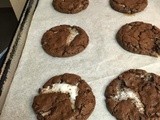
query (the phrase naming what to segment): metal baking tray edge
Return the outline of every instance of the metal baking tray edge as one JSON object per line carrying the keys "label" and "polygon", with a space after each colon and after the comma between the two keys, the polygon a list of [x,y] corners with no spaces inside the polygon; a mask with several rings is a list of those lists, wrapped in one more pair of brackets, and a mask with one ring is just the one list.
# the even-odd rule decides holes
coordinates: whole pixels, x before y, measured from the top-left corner
{"label": "metal baking tray edge", "polygon": [[8,92],[10,87],[16,70],[23,51],[24,46],[26,41],[26,39],[30,25],[34,12],[38,4],[39,0],[27,0],[27,1],[24,8],[20,19],[19,24],[18,26],[15,34],[8,50],[7,55],[1,70],[0,73],[0,115],[2,111]]}

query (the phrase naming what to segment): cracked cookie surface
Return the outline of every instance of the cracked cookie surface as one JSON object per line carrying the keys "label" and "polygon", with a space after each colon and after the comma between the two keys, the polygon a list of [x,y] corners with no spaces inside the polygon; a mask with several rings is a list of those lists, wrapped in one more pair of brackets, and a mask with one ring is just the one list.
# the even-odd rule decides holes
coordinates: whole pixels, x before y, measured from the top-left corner
{"label": "cracked cookie surface", "polygon": [[138,69],[132,69],[127,71],[126,71],[113,80],[107,87],[105,93],[106,100],[106,104],[108,109],[111,113],[114,116],[119,120],[159,120],[160,118],[160,76],[157,75],[153,73],[147,73],[146,71]]}
{"label": "cracked cookie surface", "polygon": [[42,38],[41,42],[42,46],[46,53],[47,53],[52,56],[57,57],[68,57],[73,56],[83,51],[87,46],[89,42],[89,38],[86,32],[81,28],[77,26],[61,25],[52,28],[45,32]]}
{"label": "cracked cookie surface", "polygon": [[87,8],[89,4],[89,0],[53,0],[52,4],[55,10],[56,10],[63,13],[72,14],[77,13]]}
{"label": "cracked cookie surface", "polygon": [[95,98],[93,94],[92,90],[88,84],[83,80],[82,80],[80,76],[73,74],[65,73],[65,74],[57,76],[55,76],[48,80],[39,91],[39,95],[35,96],[34,98],[32,107],[37,115],[37,119],[40,120],[86,120],[90,115],[94,109],[95,105]]}
{"label": "cracked cookie surface", "polygon": [[113,9],[119,12],[130,14],[136,13],[144,10],[148,4],[148,1],[146,0],[110,0],[110,4]]}
{"label": "cracked cookie surface", "polygon": [[133,53],[141,54],[146,55],[155,56],[153,57],[158,57],[160,54],[160,29],[155,26],[152,25],[148,23],[140,22],[131,22],[133,23],[126,24],[120,28],[120,29],[117,33],[116,38],[118,42],[124,49]]}

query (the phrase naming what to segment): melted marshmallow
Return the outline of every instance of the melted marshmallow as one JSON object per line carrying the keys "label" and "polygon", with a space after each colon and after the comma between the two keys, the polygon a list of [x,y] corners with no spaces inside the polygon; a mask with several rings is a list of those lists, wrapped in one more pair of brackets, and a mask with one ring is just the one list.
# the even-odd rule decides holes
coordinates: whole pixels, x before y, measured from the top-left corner
{"label": "melted marshmallow", "polygon": [[138,109],[140,113],[144,113],[144,106],[140,100],[138,96],[135,92],[130,89],[126,88],[122,89],[124,90],[118,91],[116,96],[114,96],[114,99],[120,101],[130,99],[128,98],[132,99],[133,103],[135,104]]}
{"label": "melted marshmallow", "polygon": [[56,84],[52,84],[52,87],[48,86],[47,88],[43,88],[41,91],[42,94],[50,93],[57,92],[65,93],[70,95],[70,100],[72,104],[72,108],[74,109],[75,108],[75,104],[76,96],[78,96],[78,86],[77,88],[78,83],[77,85],[72,85],[65,83],[54,83]]}
{"label": "melted marshmallow", "polygon": [[52,111],[49,111],[41,113],[42,116],[44,117],[50,114],[51,112]]}
{"label": "melted marshmallow", "polygon": [[70,34],[67,38],[67,45],[71,45],[70,44],[79,33],[75,28],[69,28]]}

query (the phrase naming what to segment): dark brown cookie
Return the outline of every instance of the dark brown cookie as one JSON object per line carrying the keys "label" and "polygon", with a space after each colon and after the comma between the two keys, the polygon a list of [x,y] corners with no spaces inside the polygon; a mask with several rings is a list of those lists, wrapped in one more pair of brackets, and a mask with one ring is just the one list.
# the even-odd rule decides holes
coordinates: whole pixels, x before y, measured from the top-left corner
{"label": "dark brown cookie", "polygon": [[53,0],[52,4],[55,10],[56,10],[63,13],[72,14],[77,13],[87,8],[89,4],[89,0]]}
{"label": "dark brown cookie", "polygon": [[119,120],[160,120],[160,76],[157,75],[152,73],[147,73],[146,71],[138,69],[131,69],[121,74],[115,79],[107,86],[105,94],[106,98],[106,104],[108,109],[111,113],[114,116]]}
{"label": "dark brown cookie", "polygon": [[146,0],[110,0],[110,4],[113,9],[119,12],[130,14],[136,13],[144,10],[148,4],[148,1]]}
{"label": "dark brown cookie", "polygon": [[82,81],[81,77],[74,74],[69,74],[67,73],[62,75],[56,76],[52,78],[44,84],[43,88],[39,90],[39,95],[35,96],[32,106],[37,115],[38,120],[86,120],[90,115],[94,109],[95,105],[95,98],[93,94],[92,90],[88,84],[83,80]]}
{"label": "dark brown cookie", "polygon": [[42,46],[46,53],[47,53],[52,56],[57,57],[66,57],[73,56],[83,51],[87,46],[89,42],[89,38],[85,31],[81,28],[76,26],[62,25],[60,25],[52,28],[44,33],[44,34],[41,41]]}
{"label": "dark brown cookie", "polygon": [[124,49],[134,53],[153,56],[155,57],[158,57],[160,54],[160,29],[157,28],[157,27],[147,23],[139,22],[131,22],[133,23],[126,24],[123,26],[121,28],[118,32],[116,37],[118,42]]}

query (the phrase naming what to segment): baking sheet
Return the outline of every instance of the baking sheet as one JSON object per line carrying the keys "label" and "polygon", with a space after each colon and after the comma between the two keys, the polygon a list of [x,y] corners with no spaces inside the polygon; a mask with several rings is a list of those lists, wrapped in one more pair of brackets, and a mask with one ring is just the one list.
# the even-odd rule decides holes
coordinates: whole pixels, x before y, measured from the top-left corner
{"label": "baking sheet", "polygon": [[[96,97],[96,105],[94,111],[89,118],[89,120],[102,120],[106,119],[115,120],[110,114],[106,108],[105,103],[104,92],[106,87],[110,81],[122,72],[129,69],[136,68],[147,70],[149,72],[153,72],[160,75],[160,59],[152,57],[141,55],[131,53],[124,50],[118,45],[115,39],[115,35],[118,29],[123,25],[130,22],[137,21],[142,21],[154,24],[155,25],[160,28],[160,13],[159,15],[160,7],[160,0],[150,0],[146,9],[142,12],[132,15],[126,15],[115,11],[110,8],[108,0],[90,0],[90,3],[87,9],[77,14],[72,15],[60,13],[54,10],[51,4],[53,0],[40,0],[34,15],[32,21],[27,38],[27,40],[16,72],[8,95],[1,115],[0,120],[36,120],[36,116],[33,111],[31,106],[33,98],[37,94],[38,90],[47,80],[53,76],[65,73],[74,73],[79,75],[88,82],[90,86],[91,86]],[[45,53],[41,47],[40,41],[42,36],[45,31],[52,27],[61,24],[77,25],[81,27],[88,33],[90,40],[88,47],[81,53],[75,56],[67,58],[58,58],[52,57]]]}
{"label": "baking sheet", "polygon": [[0,72],[0,115],[8,92],[14,76],[14,74],[18,65],[20,57],[21,57],[22,51],[24,47],[26,39],[30,24],[31,20],[33,16],[34,11],[38,2],[36,1],[38,0],[27,0],[25,5],[24,8],[23,12],[19,21],[19,24],[16,31],[11,44],[10,44],[8,48],[6,57]]}

